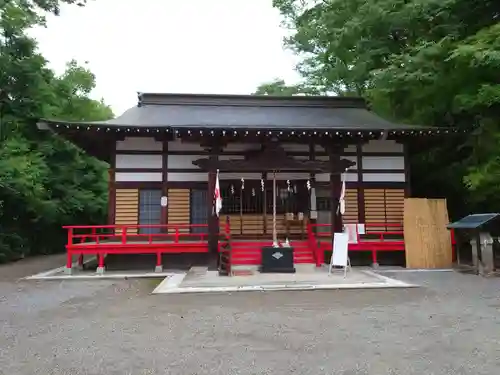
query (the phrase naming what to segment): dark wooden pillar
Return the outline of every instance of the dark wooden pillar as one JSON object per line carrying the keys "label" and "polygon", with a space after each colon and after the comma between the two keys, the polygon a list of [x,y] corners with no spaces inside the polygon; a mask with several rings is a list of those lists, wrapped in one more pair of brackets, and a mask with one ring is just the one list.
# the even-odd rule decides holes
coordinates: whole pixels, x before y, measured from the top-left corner
{"label": "dark wooden pillar", "polygon": [[214,144],[208,149],[210,164],[208,174],[208,193],[207,206],[208,228],[208,240],[209,252],[213,254],[217,254],[218,248],[219,222],[219,217],[215,213],[215,195],[214,197],[217,170],[216,166],[220,149],[218,145]]}
{"label": "dark wooden pillar", "polygon": [[116,165],[116,140],[112,140],[110,163],[110,167],[108,170],[108,210],[107,217],[108,225],[115,225],[116,197],[115,169]]}
{"label": "dark wooden pillar", "polygon": [[[267,218],[268,220],[267,213],[267,172],[263,172],[261,175],[261,180],[264,181],[264,189],[261,193],[263,194],[263,203],[262,201],[263,209],[263,232],[265,236],[267,233]],[[261,183],[260,181],[258,189],[262,190]]]}
{"label": "dark wooden pillar", "polygon": [[341,152],[343,151],[343,147],[338,145],[331,146],[324,146],[329,155],[330,167],[330,182],[331,216],[331,227],[332,235],[336,232],[342,232],[342,217],[339,211],[339,200],[341,192],[342,187],[341,180],[341,175],[339,172],[339,167],[341,156]]}
{"label": "dark wooden pillar", "polygon": [[108,215],[107,213],[108,221],[108,225],[114,225],[115,221],[116,196],[115,179],[115,169],[113,168],[109,168],[108,171]]}
{"label": "dark wooden pillar", "polygon": [[404,150],[404,160],[405,182],[405,197],[411,197],[411,188],[410,167],[410,144],[406,143],[403,144]]}
{"label": "dark wooden pillar", "polygon": [[[168,197],[168,140],[163,138],[162,143],[163,147],[162,148],[162,189],[161,187],[162,192],[162,196]],[[167,201],[167,206],[161,206],[161,224],[164,225],[168,224],[168,204],[171,203]],[[167,228],[164,228],[164,232],[168,232]]]}
{"label": "dark wooden pillar", "polygon": [[[315,189],[315,198],[317,202],[316,194],[317,194],[315,180],[316,174],[313,172],[311,172],[309,178],[311,186],[311,190],[309,192],[308,196],[309,202],[308,207],[309,205],[309,222],[312,224],[316,224],[317,220],[317,203],[315,204],[314,208],[314,212],[316,216],[314,218],[310,218],[313,211],[312,208],[313,208],[311,203],[312,189]],[[315,146],[315,142],[314,140],[310,142],[309,147],[309,160],[314,161],[316,160]],[[317,227],[314,227],[315,232],[316,231]]]}
{"label": "dark wooden pillar", "polygon": [[358,216],[358,223],[365,223],[366,216],[365,209],[364,187],[363,178],[363,168],[362,153],[362,149],[363,143],[358,143],[356,147],[356,155],[357,183],[357,194]]}

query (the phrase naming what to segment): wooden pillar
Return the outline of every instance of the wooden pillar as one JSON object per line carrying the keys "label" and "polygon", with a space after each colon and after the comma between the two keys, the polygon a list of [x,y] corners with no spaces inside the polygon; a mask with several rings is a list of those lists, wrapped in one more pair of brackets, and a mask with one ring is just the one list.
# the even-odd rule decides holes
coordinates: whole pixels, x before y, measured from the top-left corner
{"label": "wooden pillar", "polygon": [[356,147],[356,157],[357,181],[358,179],[357,186],[357,195],[358,217],[358,223],[365,223],[366,218],[365,205],[364,189],[363,176],[363,172],[362,149],[362,143],[358,143]]}
{"label": "wooden pillar", "polygon": [[[263,203],[262,201],[263,209],[263,234],[266,235],[267,233],[267,172],[263,172],[261,175],[261,180],[265,181],[264,182],[264,190],[262,191],[263,197]],[[258,188],[262,190],[261,186],[259,181],[259,186]]]}
{"label": "wooden pillar", "polygon": [[[162,196],[168,197],[168,140],[163,138],[162,143],[162,189],[161,187],[162,192]],[[167,206],[161,206],[161,224],[164,225],[168,224],[168,204],[171,203],[167,201]],[[166,233],[168,233],[168,230],[165,226],[164,231]]]}
{"label": "wooden pillar", "polygon": [[411,197],[411,188],[410,167],[410,146],[407,142],[403,144],[404,150],[404,160],[405,182],[405,197]]}
{"label": "wooden pillar", "polygon": [[210,164],[208,174],[208,193],[207,206],[208,228],[208,242],[209,252],[213,254],[217,254],[218,250],[219,219],[219,218],[215,213],[215,198],[214,194],[216,181],[216,172],[217,174],[216,164],[218,160],[219,148],[214,143],[209,149],[209,156]]}
{"label": "wooden pillar", "polygon": [[326,146],[325,148],[329,155],[330,167],[330,182],[331,216],[331,227],[332,235],[336,232],[342,232],[342,217],[338,209],[339,205],[339,200],[341,192],[342,187],[341,180],[341,175],[338,170],[338,166],[340,162],[342,147],[337,145],[332,146]]}
{"label": "wooden pillar", "polygon": [[112,152],[110,160],[110,167],[108,170],[108,210],[107,217],[108,225],[115,225],[116,198],[115,173],[116,157],[116,142],[117,141],[113,140],[114,147],[111,148]]}
{"label": "wooden pillar", "polygon": [[[311,188],[308,195],[309,203],[309,222],[312,224],[316,224],[317,220],[317,210],[316,201],[313,207],[312,201],[313,191],[314,188],[314,199],[316,199],[316,189],[315,178],[316,174],[312,171],[310,174],[310,180]],[[316,161],[315,148],[315,142],[311,141],[309,145],[309,161]],[[315,232],[316,231],[317,227],[314,227]],[[314,218],[310,217],[314,215]]]}

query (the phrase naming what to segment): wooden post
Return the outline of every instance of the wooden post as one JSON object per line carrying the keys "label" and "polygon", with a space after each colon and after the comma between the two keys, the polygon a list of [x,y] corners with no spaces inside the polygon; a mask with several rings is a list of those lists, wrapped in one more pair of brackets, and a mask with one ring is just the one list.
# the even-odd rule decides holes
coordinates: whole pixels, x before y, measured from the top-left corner
{"label": "wooden post", "polygon": [[364,190],[363,177],[363,172],[362,149],[362,143],[358,143],[356,147],[356,164],[358,181],[357,182],[357,195],[358,217],[358,223],[365,223],[366,219],[365,206]]}
{"label": "wooden post", "polygon": [[[308,192],[308,198],[309,202],[308,206],[309,210],[309,224],[317,224],[317,209],[316,186],[316,173],[312,172],[309,179],[310,183],[310,188]],[[311,141],[309,145],[309,160],[314,161],[316,160],[316,155],[315,142]],[[312,227],[313,233],[316,233],[317,227]],[[315,218],[311,218],[314,214]],[[314,198],[314,203],[313,201]]]}
{"label": "wooden post", "polygon": [[116,197],[115,174],[116,160],[116,142],[117,141],[113,140],[113,146],[112,151],[110,159],[110,167],[108,170],[108,215],[107,213],[108,219],[108,225],[115,225]]}
{"label": "wooden post", "polygon": [[208,228],[208,244],[209,252],[213,254],[217,254],[218,246],[219,218],[215,214],[215,199],[214,195],[216,180],[216,176],[217,170],[216,166],[218,158],[219,147],[216,147],[216,145],[212,145],[209,150],[210,155],[209,157],[210,161],[210,165],[208,173],[208,191],[207,206]]}
{"label": "wooden post", "polygon": [[[162,141],[162,196],[168,197],[168,171],[167,173],[168,167],[168,141],[165,137]],[[167,197],[167,206],[161,206],[161,215],[160,224],[163,225],[161,232],[168,233],[168,227],[167,229],[168,219],[168,206],[169,202]]]}
{"label": "wooden post", "polygon": [[267,178],[267,174],[268,173],[264,172],[261,175],[261,181],[264,181],[264,188],[262,192],[262,186],[260,181],[259,184],[259,189],[260,189],[263,196],[263,202],[262,200],[263,210],[263,231],[264,237],[267,233],[267,196],[266,198],[267,192],[267,186],[265,185]]}
{"label": "wooden post", "polygon": [[330,182],[331,216],[331,225],[332,237],[335,232],[342,232],[343,223],[342,222],[342,216],[339,211],[339,200],[342,188],[341,175],[338,170],[338,165],[340,162],[340,154],[342,150],[341,146],[336,145],[331,147],[326,146],[325,148],[329,155],[330,164],[331,168],[330,178]]}

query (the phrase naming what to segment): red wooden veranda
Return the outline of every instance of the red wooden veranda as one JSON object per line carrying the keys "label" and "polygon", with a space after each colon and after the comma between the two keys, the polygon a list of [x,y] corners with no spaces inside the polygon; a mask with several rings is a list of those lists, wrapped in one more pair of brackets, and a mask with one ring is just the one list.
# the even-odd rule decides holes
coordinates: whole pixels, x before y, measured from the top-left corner
{"label": "red wooden veranda", "polygon": [[[68,241],[66,246],[67,254],[66,269],[71,270],[74,256],[78,256],[78,263],[83,265],[83,255],[96,255],[99,269],[104,269],[104,259],[107,254],[155,254],[157,270],[162,268],[162,254],[201,253],[209,253],[208,238],[208,224],[168,224],[164,225],[110,225],[88,226],[66,226]],[[365,234],[355,233],[355,241],[349,242],[348,252],[370,252],[373,265],[378,265],[378,253],[383,252],[405,252],[404,234],[402,224],[372,223],[365,225]],[[218,238],[218,251],[221,261],[230,275],[230,266],[239,265],[258,265],[261,261],[261,247],[272,245],[272,240],[232,240],[228,221],[220,227]],[[331,224],[308,224],[307,229],[307,239],[292,241],[295,263],[310,263],[320,267],[325,261],[325,252],[332,250]],[[452,245],[456,245],[452,231],[451,237]],[[192,233],[199,229],[201,233]]]}

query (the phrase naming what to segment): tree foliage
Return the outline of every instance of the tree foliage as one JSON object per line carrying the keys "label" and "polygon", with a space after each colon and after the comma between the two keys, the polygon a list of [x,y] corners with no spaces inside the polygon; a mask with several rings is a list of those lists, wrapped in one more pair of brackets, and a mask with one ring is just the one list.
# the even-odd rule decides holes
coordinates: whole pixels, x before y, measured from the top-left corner
{"label": "tree foliage", "polygon": [[[86,155],[73,145],[56,136],[38,131],[36,127],[37,119],[54,117],[72,120],[100,120],[112,118],[113,114],[109,107],[88,97],[95,85],[95,77],[89,70],[73,61],[68,63],[65,73],[59,76],[47,67],[47,62],[37,50],[36,42],[27,35],[26,31],[32,26],[44,24],[43,11],[58,13],[61,0],[7,1],[0,1],[0,255],[0,262],[16,259],[29,254],[43,254],[63,250],[64,236],[60,226],[75,223],[102,223],[105,217],[107,195],[106,164]],[[67,0],[66,3],[84,4],[80,1]]]}
{"label": "tree foliage", "polygon": [[320,93],[318,91],[311,87],[300,84],[292,85],[287,85],[283,79],[275,79],[275,80],[259,85],[254,94],[255,95],[264,95],[281,96],[304,95],[317,95]]}
{"label": "tree foliage", "polygon": [[428,143],[427,147],[415,146],[411,170],[416,194],[424,196],[447,196],[451,202],[451,213],[461,214],[470,210],[499,209],[500,163],[500,82],[498,73],[500,66],[500,2],[493,0],[326,0],[318,1],[292,0],[273,0],[274,5],[280,10],[291,33],[285,44],[303,58],[298,69],[308,84],[320,92],[334,92],[340,95],[360,95],[368,99],[375,111],[396,121],[436,126],[451,126],[467,129],[478,127],[467,139],[450,138],[438,145]]}

